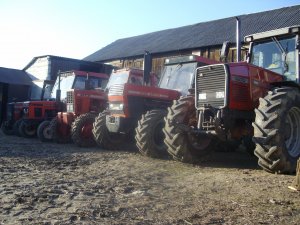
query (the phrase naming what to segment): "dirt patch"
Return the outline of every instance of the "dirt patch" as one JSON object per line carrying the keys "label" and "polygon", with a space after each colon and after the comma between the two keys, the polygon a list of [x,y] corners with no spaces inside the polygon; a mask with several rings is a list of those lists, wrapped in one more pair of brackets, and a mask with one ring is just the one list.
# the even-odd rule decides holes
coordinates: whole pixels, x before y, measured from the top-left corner
{"label": "dirt patch", "polygon": [[48,143],[44,144],[35,139],[28,139],[12,136],[6,136],[0,133],[0,224],[300,224],[300,193],[291,191],[286,187],[292,183],[294,176],[269,174],[259,169],[255,158],[242,151],[231,153],[215,153],[197,165],[190,165],[168,160],[160,160],[143,157],[134,150],[130,151],[108,151],[98,148],[78,148],[71,144],[63,145]]}

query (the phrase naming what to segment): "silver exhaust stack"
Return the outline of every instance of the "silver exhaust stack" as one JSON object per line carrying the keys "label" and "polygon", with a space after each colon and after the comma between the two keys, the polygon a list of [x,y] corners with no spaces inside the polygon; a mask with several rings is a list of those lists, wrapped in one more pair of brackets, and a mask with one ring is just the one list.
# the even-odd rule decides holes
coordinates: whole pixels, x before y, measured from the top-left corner
{"label": "silver exhaust stack", "polygon": [[236,57],[237,55],[236,61],[239,62],[241,61],[241,28],[240,30],[241,24],[240,20],[237,16],[236,19],[236,47],[237,51],[236,49],[237,52]]}

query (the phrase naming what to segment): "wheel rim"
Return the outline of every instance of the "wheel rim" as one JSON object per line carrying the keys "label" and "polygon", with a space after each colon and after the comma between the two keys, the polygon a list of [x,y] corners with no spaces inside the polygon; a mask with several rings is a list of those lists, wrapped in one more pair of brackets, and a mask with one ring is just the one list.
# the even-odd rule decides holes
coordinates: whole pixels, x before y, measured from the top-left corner
{"label": "wheel rim", "polygon": [[49,126],[43,130],[43,134],[44,138],[49,139],[53,138],[52,137],[52,133],[50,128],[49,127]]}
{"label": "wheel rim", "polygon": [[286,130],[285,134],[286,136],[285,144],[287,149],[290,156],[294,157],[294,158],[299,156],[300,154],[300,110],[298,107],[294,107],[289,110],[286,120]]}

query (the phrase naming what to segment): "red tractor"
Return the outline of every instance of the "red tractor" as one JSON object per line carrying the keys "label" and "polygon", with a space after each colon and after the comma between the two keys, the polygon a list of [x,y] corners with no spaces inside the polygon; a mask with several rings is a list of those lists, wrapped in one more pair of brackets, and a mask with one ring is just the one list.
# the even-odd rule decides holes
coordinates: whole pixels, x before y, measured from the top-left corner
{"label": "red tractor", "polygon": [[194,71],[198,65],[207,65],[213,61],[197,56],[184,56],[167,59],[164,71],[158,87],[156,85],[155,75],[148,72],[151,70],[151,55],[147,54],[144,59],[145,65],[145,70],[128,69],[117,71],[111,75],[108,85],[108,100],[109,106],[108,110],[102,113],[97,117],[93,126],[93,132],[96,142],[101,146],[107,149],[116,149],[124,147],[124,142],[128,141],[128,137],[133,133],[135,128],[136,133],[135,138],[137,147],[142,154],[153,157],[159,157],[165,154],[165,147],[163,141],[163,136],[162,129],[164,125],[164,117],[167,113],[167,107],[171,105],[173,100],[178,98],[182,95],[187,95],[192,84]]}
{"label": "red tractor", "polygon": [[[210,152],[216,143],[222,141],[238,140],[244,142],[249,151],[255,150],[255,154],[259,159],[259,165],[268,172],[291,172],[295,170],[296,162],[300,155],[300,110],[299,75],[299,26],[280,29],[251,35],[244,38],[250,45],[247,62],[229,63],[210,65],[197,68],[195,75],[195,95],[184,97],[174,102],[169,109],[164,130],[165,136],[165,143],[168,147],[167,150],[174,159],[185,162],[189,162]],[[251,142],[253,134],[256,145]]]}
{"label": "red tractor", "polygon": [[92,134],[92,124],[97,114],[102,111],[107,107],[107,96],[104,90],[107,84],[109,78],[108,74],[100,73],[74,71],[71,73],[65,73],[60,75],[60,81],[54,86],[54,90],[62,90],[61,95],[55,96],[59,99],[61,98],[65,108],[58,112],[56,116],[51,121],[45,121],[39,126],[38,133],[40,140],[45,141],[49,141],[53,139],[58,142],[68,142],[71,138],[75,144],[81,146],[91,146],[95,144]]}
{"label": "red tractor", "polygon": [[4,133],[8,135],[15,134],[19,136],[32,137],[36,135],[36,131],[37,127],[42,121],[47,120],[52,118],[56,115],[57,109],[57,103],[50,99],[46,99],[44,96],[46,92],[49,95],[54,82],[47,80],[44,83],[42,91],[40,100],[34,100],[22,102],[13,102],[8,104],[8,107],[6,119],[3,123],[1,128]]}

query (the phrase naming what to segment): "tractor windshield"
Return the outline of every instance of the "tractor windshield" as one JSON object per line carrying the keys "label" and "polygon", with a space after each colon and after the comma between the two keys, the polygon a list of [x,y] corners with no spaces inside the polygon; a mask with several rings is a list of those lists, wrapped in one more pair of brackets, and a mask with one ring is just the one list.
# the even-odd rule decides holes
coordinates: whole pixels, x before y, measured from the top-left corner
{"label": "tractor windshield", "polygon": [[194,80],[194,73],[197,65],[196,61],[191,63],[182,63],[170,65],[166,65],[162,73],[160,82],[159,83],[159,87],[162,88],[171,89],[180,91],[182,95],[187,95],[188,93],[188,89],[190,89]]}
{"label": "tractor windshield", "polygon": [[[97,77],[89,76],[88,79],[88,83],[89,87],[87,88],[91,89],[95,89],[98,88],[105,89],[106,85],[107,85],[108,79],[101,78]],[[85,90],[86,88],[86,81],[87,77],[83,76],[76,76],[76,78],[74,82],[74,84],[72,88],[78,90]]]}
{"label": "tractor windshield", "polygon": [[46,99],[50,99],[51,97],[51,92],[53,85],[54,84],[48,84],[44,82],[46,81],[40,80],[36,80],[32,82],[34,83],[33,84],[31,90],[31,100],[37,100]]}
{"label": "tractor windshield", "polygon": [[127,72],[122,72],[112,73],[109,80],[106,88],[108,89],[112,86],[118,84],[123,84],[127,83],[129,75],[129,71],[125,71]]}
{"label": "tractor windshield", "polygon": [[61,97],[63,100],[66,96],[66,92],[71,89],[72,89],[73,84],[75,79],[75,77],[72,73],[72,75],[65,76],[61,76],[60,79],[60,83],[59,85],[59,80],[57,77],[56,81],[52,90],[52,98],[56,98],[56,93],[60,86],[61,93]]}
{"label": "tractor windshield", "polygon": [[[85,76],[75,76],[73,73],[72,75],[64,76],[61,77],[60,82],[61,97],[63,100],[66,96],[67,91],[71,89],[81,90],[85,90],[86,88],[86,81],[87,77]],[[107,85],[108,79],[101,78],[92,76],[88,76],[88,81],[89,79],[88,85],[88,89],[94,89],[98,88],[105,89],[106,85]],[[52,91],[52,98],[56,98],[56,93],[59,87],[59,82],[57,78]]]}
{"label": "tractor windshield", "polygon": [[258,66],[272,71],[285,76],[286,80],[290,80],[294,81],[297,79],[296,68],[296,53],[295,48],[296,42],[296,38],[286,38],[278,39],[274,37],[268,40],[263,42],[253,43],[252,48],[251,63]]}

